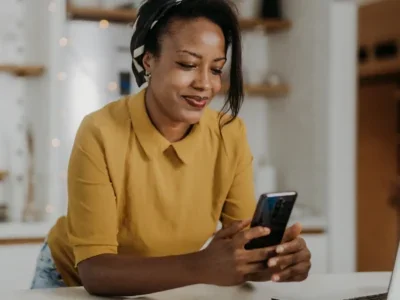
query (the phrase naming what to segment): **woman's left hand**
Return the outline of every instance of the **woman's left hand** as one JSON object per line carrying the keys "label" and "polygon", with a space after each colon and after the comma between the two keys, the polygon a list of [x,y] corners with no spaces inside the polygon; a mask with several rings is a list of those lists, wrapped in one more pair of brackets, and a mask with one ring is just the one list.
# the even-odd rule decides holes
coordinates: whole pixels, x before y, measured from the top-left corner
{"label": "woman's left hand", "polygon": [[300,224],[296,223],[285,231],[284,237],[282,243],[275,247],[271,248],[271,251],[276,251],[277,256],[273,257],[268,260],[268,268],[264,271],[251,274],[248,279],[250,281],[266,281],[271,280],[277,282],[285,282],[302,281],[307,278],[311,267],[311,254],[304,240],[300,235],[302,228]]}

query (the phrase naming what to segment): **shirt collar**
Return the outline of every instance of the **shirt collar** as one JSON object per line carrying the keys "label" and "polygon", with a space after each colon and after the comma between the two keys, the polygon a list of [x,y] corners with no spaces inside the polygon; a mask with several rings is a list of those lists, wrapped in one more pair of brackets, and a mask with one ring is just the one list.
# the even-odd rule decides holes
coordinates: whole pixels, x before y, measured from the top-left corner
{"label": "shirt collar", "polygon": [[201,137],[201,133],[203,125],[202,122],[195,124],[188,135],[183,139],[174,143],[169,142],[155,127],[148,116],[145,104],[145,99],[146,87],[129,99],[129,111],[131,118],[134,131],[142,147],[149,159],[152,159],[156,157],[172,146],[180,159],[183,163],[188,164],[194,159],[196,151],[199,147]]}

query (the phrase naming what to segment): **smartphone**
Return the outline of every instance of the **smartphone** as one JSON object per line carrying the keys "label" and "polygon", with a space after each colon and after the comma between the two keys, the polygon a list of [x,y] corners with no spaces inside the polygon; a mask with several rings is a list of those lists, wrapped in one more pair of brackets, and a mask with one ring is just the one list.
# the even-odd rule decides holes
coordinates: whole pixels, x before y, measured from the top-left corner
{"label": "smartphone", "polygon": [[245,245],[245,249],[252,249],[263,248],[277,245],[281,243],[297,197],[297,192],[281,192],[277,193],[266,193],[261,195],[258,202],[251,224],[251,227],[255,227],[259,226],[268,227],[272,232],[267,236],[254,239],[249,242]]}

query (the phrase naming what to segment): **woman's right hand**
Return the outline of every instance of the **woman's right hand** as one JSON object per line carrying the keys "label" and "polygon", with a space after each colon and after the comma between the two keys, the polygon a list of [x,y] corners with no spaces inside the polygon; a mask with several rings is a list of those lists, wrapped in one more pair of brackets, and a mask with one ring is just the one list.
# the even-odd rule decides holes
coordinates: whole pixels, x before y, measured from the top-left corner
{"label": "woman's right hand", "polygon": [[265,261],[273,249],[269,248],[247,250],[243,247],[252,239],[268,235],[270,232],[269,228],[257,227],[244,230],[250,223],[250,219],[246,221],[236,222],[229,226],[218,231],[207,248],[203,250],[204,259],[201,263],[204,268],[203,275],[204,273],[205,283],[223,286],[231,286],[241,284],[246,281],[247,275],[267,269]]}

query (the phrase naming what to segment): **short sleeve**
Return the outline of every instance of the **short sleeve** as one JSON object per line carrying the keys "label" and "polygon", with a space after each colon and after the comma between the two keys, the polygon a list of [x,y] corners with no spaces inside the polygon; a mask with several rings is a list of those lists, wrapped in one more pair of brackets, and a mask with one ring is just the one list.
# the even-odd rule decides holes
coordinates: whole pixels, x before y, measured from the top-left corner
{"label": "short sleeve", "polygon": [[234,221],[247,219],[251,219],[255,211],[256,203],[253,176],[253,158],[247,138],[246,129],[242,120],[238,119],[238,126],[236,142],[234,144],[236,156],[236,167],[233,182],[229,190],[227,198],[223,207],[221,218],[221,222],[225,226]]}
{"label": "short sleeve", "polygon": [[89,115],[83,120],[77,133],[70,158],[68,172],[68,200],[67,229],[69,241],[73,248],[73,252],[75,257],[75,265],[88,258],[102,254],[116,254],[118,245],[117,240],[117,216],[116,199],[110,178],[108,172],[100,130],[96,127]]}

